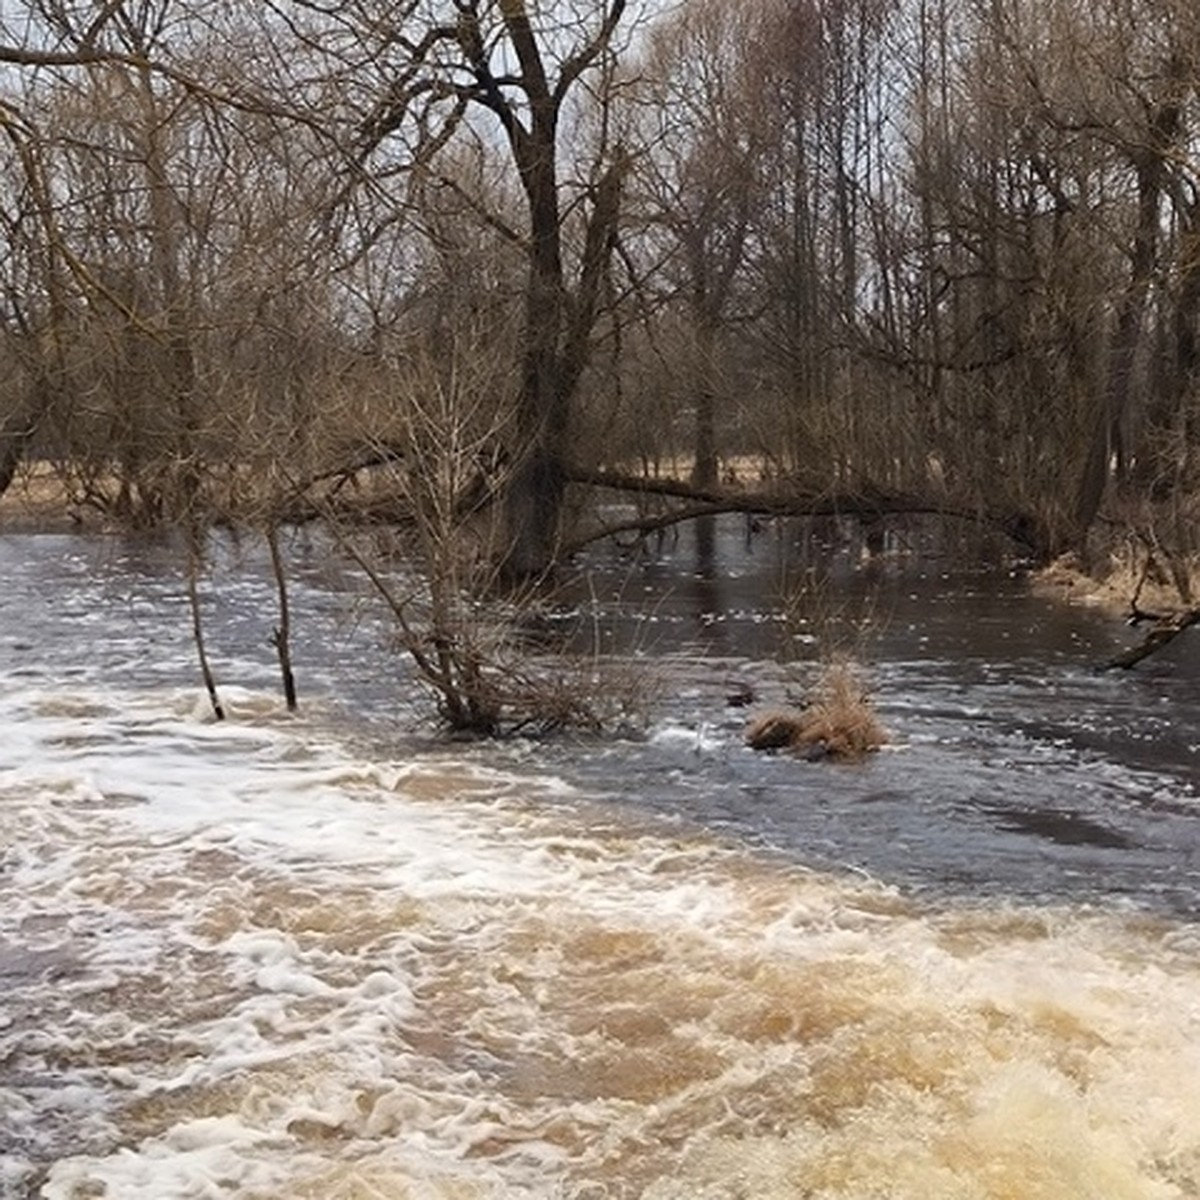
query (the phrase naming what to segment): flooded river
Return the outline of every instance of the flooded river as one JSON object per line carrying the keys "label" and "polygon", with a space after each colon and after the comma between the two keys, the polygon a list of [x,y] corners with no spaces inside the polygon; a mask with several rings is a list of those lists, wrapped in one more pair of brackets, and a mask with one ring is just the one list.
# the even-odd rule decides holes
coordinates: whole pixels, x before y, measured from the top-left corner
{"label": "flooded river", "polygon": [[317,545],[292,545],[300,715],[283,712],[270,645],[273,593],[258,556],[230,556],[208,591],[210,648],[231,720],[213,723],[198,685],[185,596],[170,547],[105,538],[0,536],[0,1197],[77,1200],[502,1198],[748,1200],[1189,1200],[1200,1193],[1200,634],[1123,675],[1093,669],[1132,634],[1089,609],[1033,597],[1022,580],[1000,570],[941,573],[937,563],[832,561],[828,597],[874,613],[862,650],[891,745],[861,765],[832,765],[757,755],[741,745],[745,711],[726,706],[729,689],[750,685],[766,703],[803,684],[804,670],[780,664],[781,649],[813,654],[830,621],[778,621],[785,536],[744,540],[729,526],[719,571],[697,568],[685,537],[636,558],[596,557],[588,583],[561,603],[657,679],[660,699],[645,735],[625,740],[447,746],[422,732],[415,680],[387,650],[378,612]]}

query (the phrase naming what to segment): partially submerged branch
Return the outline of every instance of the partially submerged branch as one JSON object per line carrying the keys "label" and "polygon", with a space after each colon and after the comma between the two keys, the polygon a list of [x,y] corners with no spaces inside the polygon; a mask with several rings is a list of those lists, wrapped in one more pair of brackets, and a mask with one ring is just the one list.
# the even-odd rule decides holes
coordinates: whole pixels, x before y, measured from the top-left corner
{"label": "partially submerged branch", "polygon": [[285,568],[279,544],[277,523],[269,522],[265,535],[270,555],[273,575],[276,585],[279,608],[279,622],[273,631],[270,640],[277,652],[286,706],[289,713],[297,709],[297,694],[291,656],[291,634],[290,607]]}
{"label": "partially submerged branch", "polygon": [[1166,646],[1187,629],[1200,623],[1200,608],[1192,608],[1173,615],[1157,618],[1156,622],[1138,643],[1110,659],[1103,666],[1103,670],[1120,669],[1129,669]]}
{"label": "partially submerged branch", "polygon": [[196,525],[192,523],[187,530],[188,558],[186,583],[192,622],[193,637],[202,676],[215,720],[220,721],[225,720],[225,712],[219,697],[215,679],[207,654],[204,636],[198,579],[202,563],[203,534]]}
{"label": "partially submerged branch", "polygon": [[1197,564],[1194,556],[1164,546],[1152,529],[1134,528],[1112,547],[1104,571],[1087,571],[1077,555],[1065,555],[1035,576],[1035,583],[1052,587],[1055,594],[1065,594],[1099,606],[1131,627],[1145,629],[1140,640],[1101,664],[1099,670],[1130,669],[1172,643],[1181,633],[1200,622],[1200,609],[1193,601]]}

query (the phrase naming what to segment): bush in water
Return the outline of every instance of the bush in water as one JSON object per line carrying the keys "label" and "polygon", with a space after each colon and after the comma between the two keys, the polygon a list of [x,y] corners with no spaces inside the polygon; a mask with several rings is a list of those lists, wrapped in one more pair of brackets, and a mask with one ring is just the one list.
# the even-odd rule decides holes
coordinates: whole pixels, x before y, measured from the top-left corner
{"label": "bush in water", "polygon": [[811,699],[802,709],[774,709],[756,715],[747,726],[745,740],[753,749],[766,750],[786,749],[813,758],[857,759],[887,742],[887,734],[877,718],[858,670],[849,662],[839,661],[823,666]]}

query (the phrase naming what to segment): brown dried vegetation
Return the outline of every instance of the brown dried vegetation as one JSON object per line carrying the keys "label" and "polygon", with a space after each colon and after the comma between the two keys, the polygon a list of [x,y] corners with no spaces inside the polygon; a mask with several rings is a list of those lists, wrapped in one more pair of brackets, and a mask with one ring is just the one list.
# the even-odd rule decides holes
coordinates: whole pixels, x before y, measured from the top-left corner
{"label": "brown dried vegetation", "polygon": [[812,759],[827,758],[856,761],[887,742],[887,734],[874,711],[859,672],[852,663],[838,661],[823,668],[810,702],[800,709],[771,709],[756,715],[747,726],[745,740],[751,748],[761,750],[786,750]]}

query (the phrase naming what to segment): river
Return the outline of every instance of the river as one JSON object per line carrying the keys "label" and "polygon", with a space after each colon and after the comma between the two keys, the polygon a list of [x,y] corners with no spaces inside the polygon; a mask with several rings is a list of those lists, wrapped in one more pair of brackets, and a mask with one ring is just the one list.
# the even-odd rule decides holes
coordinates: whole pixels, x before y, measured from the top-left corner
{"label": "river", "polygon": [[[835,548],[822,564],[822,620],[779,621],[781,564],[799,553],[794,535],[725,525],[716,569],[680,535],[637,554],[598,553],[559,606],[657,682],[658,703],[639,737],[454,745],[432,737],[408,667],[388,650],[383,619],[350,573],[311,537],[291,542],[300,713],[283,711],[270,644],[273,592],[259,552],[226,547],[206,592],[209,643],[230,720],[213,722],[197,680],[186,599],[169,545],[112,538],[9,534],[0,545],[0,1196],[72,1200],[458,1198],[932,1200],[1174,1200],[1200,1194],[1200,652],[1189,635],[1130,674],[1093,669],[1133,634],[1090,608],[1034,595],[1018,573],[909,554],[870,562]],[[748,751],[728,691],[749,684],[768,703],[798,684],[804,658],[845,613],[872,615],[857,638],[891,743],[862,764],[811,763]]]}

